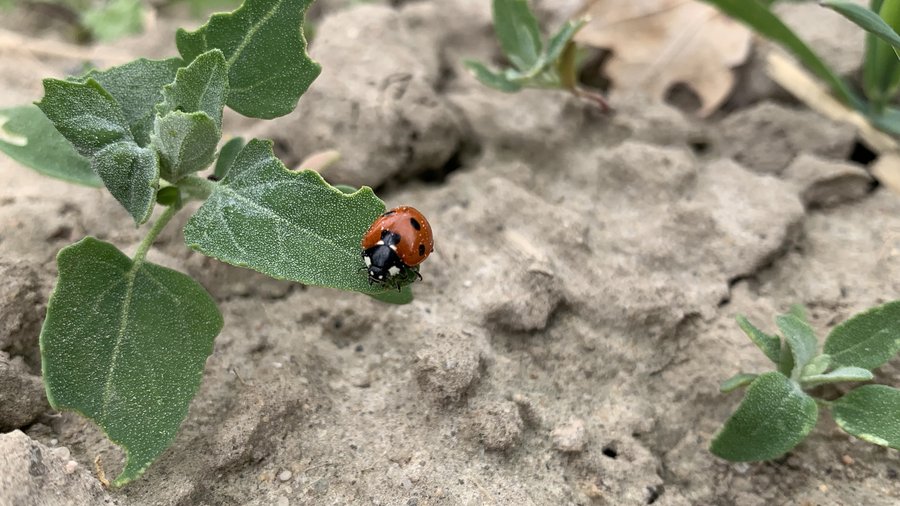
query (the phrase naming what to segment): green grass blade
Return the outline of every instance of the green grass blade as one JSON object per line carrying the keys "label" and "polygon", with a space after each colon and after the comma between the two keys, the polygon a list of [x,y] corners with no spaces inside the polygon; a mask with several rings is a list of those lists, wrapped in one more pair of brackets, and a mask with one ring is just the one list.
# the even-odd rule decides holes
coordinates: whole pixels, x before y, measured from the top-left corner
{"label": "green grass blade", "polygon": [[819,56],[773,13],[756,0],[702,0],[715,6],[725,13],[747,25],[765,37],[779,44],[797,56],[803,64],[821,79],[826,82],[836,96],[845,103],[860,110],[863,106],[860,100],[845,83]]}

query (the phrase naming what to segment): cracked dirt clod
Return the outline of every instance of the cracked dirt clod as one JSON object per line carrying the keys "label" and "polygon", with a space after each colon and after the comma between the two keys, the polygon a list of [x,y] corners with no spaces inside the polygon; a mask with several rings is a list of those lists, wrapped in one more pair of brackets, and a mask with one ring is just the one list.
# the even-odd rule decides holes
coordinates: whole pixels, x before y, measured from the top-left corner
{"label": "cracked dirt clod", "polygon": [[460,331],[453,328],[441,331],[422,348],[416,352],[414,368],[416,380],[423,391],[440,402],[458,402],[479,379],[484,362],[486,342],[483,336],[478,336],[468,331]]}
{"label": "cracked dirt clod", "polygon": [[42,283],[36,268],[24,262],[8,262],[0,260],[0,351],[7,351],[11,354],[24,356],[34,366],[39,365],[38,350],[38,340],[46,299],[45,288]]}
{"label": "cracked dirt clod", "polygon": [[836,122],[806,109],[795,109],[768,102],[763,102],[752,107],[733,113],[721,122],[719,146],[722,153],[733,158],[751,170],[771,174],[779,174],[801,153],[809,153],[829,158],[845,159],[851,153],[857,134],[852,126]]}
{"label": "cracked dirt clod", "polygon": [[523,435],[524,423],[520,415],[518,406],[514,402],[504,401],[486,403],[476,408],[473,412],[474,417],[471,421],[471,428],[472,434],[487,450],[498,451],[507,450],[517,445],[521,440]]}
{"label": "cracked dirt clod", "polygon": [[70,506],[102,504],[119,504],[104,491],[99,482],[82,466],[74,465],[67,448],[49,448],[31,439],[19,430],[0,435],[0,502],[5,506],[26,506],[30,505],[53,506]]}
{"label": "cracked dirt clod", "polygon": [[549,318],[564,300],[561,283],[551,270],[540,265],[532,265],[523,272],[509,273],[509,277],[504,284],[495,287],[496,292],[489,297],[492,301],[484,320],[490,325],[495,325],[507,330],[526,332],[540,330],[546,328]]}
{"label": "cracked dirt clod", "polygon": [[39,415],[49,409],[42,381],[40,377],[29,373],[21,358],[11,359],[5,352],[0,352],[0,432],[5,432],[22,427],[30,423]]}
{"label": "cracked dirt clod", "polygon": [[783,176],[797,185],[802,200],[807,207],[830,207],[858,199],[867,194],[872,183],[872,179],[868,172],[862,167],[852,163],[835,161],[807,154],[800,154],[785,171]]}

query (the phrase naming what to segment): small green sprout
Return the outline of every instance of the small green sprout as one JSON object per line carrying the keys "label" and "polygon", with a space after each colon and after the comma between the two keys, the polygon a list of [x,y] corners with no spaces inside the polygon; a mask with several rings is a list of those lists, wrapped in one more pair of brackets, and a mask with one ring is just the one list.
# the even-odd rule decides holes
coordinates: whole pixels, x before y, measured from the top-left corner
{"label": "small green sprout", "polygon": [[502,49],[513,67],[495,71],[478,61],[468,60],[464,63],[477,79],[487,86],[503,92],[513,93],[525,88],[552,89],[562,89],[595,103],[604,110],[609,110],[609,105],[603,96],[580,87],[577,79],[576,46],[572,39],[579,30],[589,21],[585,18],[567,22],[551,37],[544,42],[537,20],[528,6],[527,0],[493,0],[493,15],[495,30]]}
{"label": "small green sprout", "polygon": [[900,351],[900,301],[894,301],[858,314],[834,328],[826,338],[822,353],[818,353],[818,341],[801,307],[795,306],[790,313],[776,317],[776,322],[782,336],[766,334],[742,316],[737,317],[738,324],[747,335],[776,366],[776,371],[759,374],[740,373],[722,383],[720,391],[725,392],[748,386],[744,399],[712,441],[710,449],[715,455],[731,461],[757,461],[774,459],[786,453],[802,441],[816,425],[819,408],[829,408],[837,424],[847,433],[868,442],[900,450],[900,390],[885,385],[869,384],[854,389],[835,400],[813,397],[809,391],[823,384],[869,381],[873,379],[872,371],[887,362]]}

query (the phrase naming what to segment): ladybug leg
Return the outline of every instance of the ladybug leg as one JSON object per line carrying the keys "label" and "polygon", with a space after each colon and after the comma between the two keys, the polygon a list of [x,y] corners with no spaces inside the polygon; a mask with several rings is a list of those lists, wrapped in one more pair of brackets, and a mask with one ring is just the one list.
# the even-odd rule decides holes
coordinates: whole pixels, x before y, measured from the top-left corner
{"label": "ladybug leg", "polygon": [[418,281],[422,281],[423,280],[423,276],[418,272],[420,271],[414,271],[414,272],[416,276]]}

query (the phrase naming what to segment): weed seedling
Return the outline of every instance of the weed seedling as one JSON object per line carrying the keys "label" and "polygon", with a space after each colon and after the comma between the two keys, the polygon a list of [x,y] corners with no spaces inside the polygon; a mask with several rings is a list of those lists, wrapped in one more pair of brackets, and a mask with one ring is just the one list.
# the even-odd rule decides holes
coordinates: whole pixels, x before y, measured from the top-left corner
{"label": "weed seedling", "polygon": [[[368,283],[359,242],[370,225],[386,208],[369,187],[344,191],[327,184],[314,170],[289,171],[273,154],[271,141],[234,139],[216,151],[222,136],[223,107],[227,106],[248,117],[270,119],[290,113],[321,69],[308,55],[301,25],[311,0],[247,0],[234,12],[215,14],[197,31],[178,30],[176,41],[181,57],[155,61],[144,59],[62,80],[44,79],[44,96],[36,105],[0,110],[0,148],[14,159],[45,174],[81,184],[105,187],[139,226],[149,221],[156,207],[163,208],[130,258],[112,244],[88,236],[58,253],[58,280],[49,302],[40,337],[43,377],[50,403],[55,409],[76,411],[96,422],[113,442],[124,448],[128,459],[113,485],[122,485],[138,477],[171,443],[199,386],[204,366],[224,321],[214,301],[201,285],[182,273],[149,262],[146,255],[160,233],[189,200],[203,202],[183,229],[187,245],[203,254],[280,279],[359,292],[396,304],[411,301],[410,279],[403,279],[400,288]],[[198,176],[215,162],[213,178]]]}
{"label": "weed seedling", "polygon": [[551,37],[544,42],[537,20],[528,5],[527,0],[492,0],[494,27],[502,49],[512,66],[496,72],[479,61],[468,60],[464,63],[477,79],[485,85],[503,92],[512,93],[525,88],[552,89],[562,89],[595,103],[604,110],[609,110],[609,105],[603,96],[580,87],[577,80],[576,45],[571,39],[587,22],[587,18],[567,22]]}
{"label": "weed seedling", "polygon": [[819,409],[830,409],[834,420],[846,433],[871,443],[900,450],[900,390],[885,385],[871,384],[860,386],[833,400],[813,396],[810,391],[823,384],[869,381],[873,379],[872,371],[887,362],[900,351],[900,301],[895,301],[857,314],[834,328],[826,338],[822,353],[818,352],[818,340],[805,318],[804,310],[797,306],[788,314],[777,316],[776,322],[782,336],[766,334],[742,316],[738,317],[738,324],[747,335],[777,367],[776,371],[759,374],[740,373],[722,383],[721,390],[725,393],[748,385],[744,399],[713,440],[709,448],[715,455],[731,461],[759,461],[777,458],[792,449],[804,439],[817,423]]}

